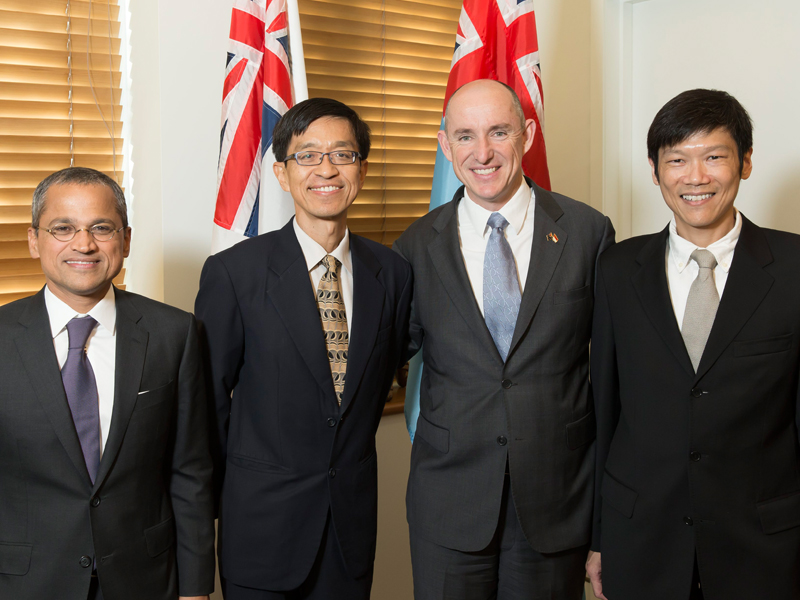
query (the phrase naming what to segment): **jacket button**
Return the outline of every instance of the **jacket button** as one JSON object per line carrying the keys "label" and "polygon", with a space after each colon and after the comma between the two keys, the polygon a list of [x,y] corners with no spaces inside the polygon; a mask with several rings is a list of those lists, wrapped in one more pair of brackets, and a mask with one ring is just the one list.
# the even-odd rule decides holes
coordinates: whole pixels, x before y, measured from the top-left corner
{"label": "jacket button", "polygon": [[702,389],[698,388],[693,388],[690,393],[692,397],[696,398],[700,398],[703,394],[704,393]]}
{"label": "jacket button", "polygon": [[332,418],[328,418],[327,423],[328,426],[332,428],[333,427],[335,427],[337,423],[336,419]]}
{"label": "jacket button", "polygon": [[99,506],[101,502],[100,498],[96,496],[91,499],[90,503],[91,507],[95,508]]}
{"label": "jacket button", "polygon": [[333,478],[336,476],[336,470],[335,468],[331,468],[329,471],[329,475],[332,479]]}
{"label": "jacket button", "polygon": [[691,461],[696,462],[700,461],[701,459],[701,453],[696,451],[694,451],[690,453],[690,457]]}
{"label": "jacket button", "polygon": [[694,525],[693,524],[693,520],[691,517],[687,516],[685,516],[683,520],[685,525],[690,526]]}
{"label": "jacket button", "polygon": [[497,443],[501,446],[505,446],[507,443],[507,439],[505,436],[501,435],[497,437]]}
{"label": "jacket button", "polygon": [[505,379],[503,380],[502,380],[501,384],[504,389],[509,389],[511,388],[513,384],[511,380],[509,379]]}
{"label": "jacket button", "polygon": [[80,557],[79,563],[82,568],[87,568],[91,566],[92,564],[92,560],[89,556],[85,555]]}

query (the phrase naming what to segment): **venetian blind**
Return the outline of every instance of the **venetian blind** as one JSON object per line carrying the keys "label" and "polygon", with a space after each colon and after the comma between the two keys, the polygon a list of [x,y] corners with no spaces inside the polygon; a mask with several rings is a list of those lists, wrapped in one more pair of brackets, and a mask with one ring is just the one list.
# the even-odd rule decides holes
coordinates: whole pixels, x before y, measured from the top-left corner
{"label": "venetian blind", "polygon": [[354,108],[373,130],[367,179],[364,188],[348,212],[348,223],[352,231],[390,246],[415,218],[427,213],[437,145],[436,133],[440,125],[445,92],[462,0],[435,0],[436,3],[396,0],[298,0],[310,97],[332,97]]}
{"label": "venetian blind", "polygon": [[[30,258],[27,244],[31,199],[34,188],[48,174],[69,166],[73,155],[75,165],[95,168],[122,182],[122,165],[119,10],[116,0],[0,0],[0,305],[30,295],[42,287],[44,280],[38,261]],[[112,146],[110,130],[115,132],[115,142]],[[113,154],[116,147],[116,170]],[[122,272],[116,281],[122,282]]]}

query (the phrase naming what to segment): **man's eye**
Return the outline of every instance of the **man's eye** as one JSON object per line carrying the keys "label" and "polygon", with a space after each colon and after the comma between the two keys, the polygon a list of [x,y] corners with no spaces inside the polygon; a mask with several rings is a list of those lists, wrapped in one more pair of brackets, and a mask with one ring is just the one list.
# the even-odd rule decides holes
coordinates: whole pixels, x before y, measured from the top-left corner
{"label": "man's eye", "polygon": [[339,152],[334,152],[332,153],[335,158],[350,159],[352,155],[352,153],[348,151],[337,151]]}
{"label": "man's eye", "polygon": [[302,152],[304,153],[299,153],[296,155],[298,159],[303,160],[309,160],[315,158],[317,153],[313,152]]}
{"label": "man's eye", "polygon": [[66,234],[70,233],[74,231],[73,227],[69,225],[55,225],[51,230],[52,233],[57,234]]}
{"label": "man's eye", "polygon": [[491,134],[495,137],[504,137],[508,135],[506,131],[496,131]]}
{"label": "man's eye", "polygon": [[459,142],[467,142],[472,140],[472,138],[471,136],[463,135],[457,138]]}
{"label": "man's eye", "polygon": [[108,234],[115,230],[114,228],[108,225],[96,225],[91,228],[92,232],[103,234]]}

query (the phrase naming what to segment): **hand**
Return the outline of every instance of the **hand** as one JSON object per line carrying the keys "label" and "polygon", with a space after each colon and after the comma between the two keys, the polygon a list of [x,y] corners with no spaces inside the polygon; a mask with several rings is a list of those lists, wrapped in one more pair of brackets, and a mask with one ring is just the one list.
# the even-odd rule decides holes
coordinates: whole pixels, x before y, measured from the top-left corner
{"label": "hand", "polygon": [[589,551],[586,563],[586,571],[591,582],[594,594],[598,599],[607,600],[606,596],[603,593],[601,559],[601,553],[597,552]]}

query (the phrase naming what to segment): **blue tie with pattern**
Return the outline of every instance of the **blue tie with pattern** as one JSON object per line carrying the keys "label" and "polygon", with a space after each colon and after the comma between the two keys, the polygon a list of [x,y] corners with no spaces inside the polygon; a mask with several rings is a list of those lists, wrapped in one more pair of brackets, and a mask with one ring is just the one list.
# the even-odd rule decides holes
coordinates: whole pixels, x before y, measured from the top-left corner
{"label": "blue tie with pattern", "polygon": [[484,261],[483,290],[483,301],[485,321],[504,363],[509,352],[521,301],[521,295],[514,257],[510,246],[504,235],[504,229],[508,226],[508,222],[499,212],[493,212],[487,221],[492,231],[487,244]]}
{"label": "blue tie with pattern", "polygon": [[85,351],[87,339],[97,323],[92,317],[79,318],[75,317],[67,325],[69,344],[68,357],[61,370],[62,379],[74,423],[82,449],[90,479],[94,484],[100,461],[100,427],[98,393],[94,373]]}

